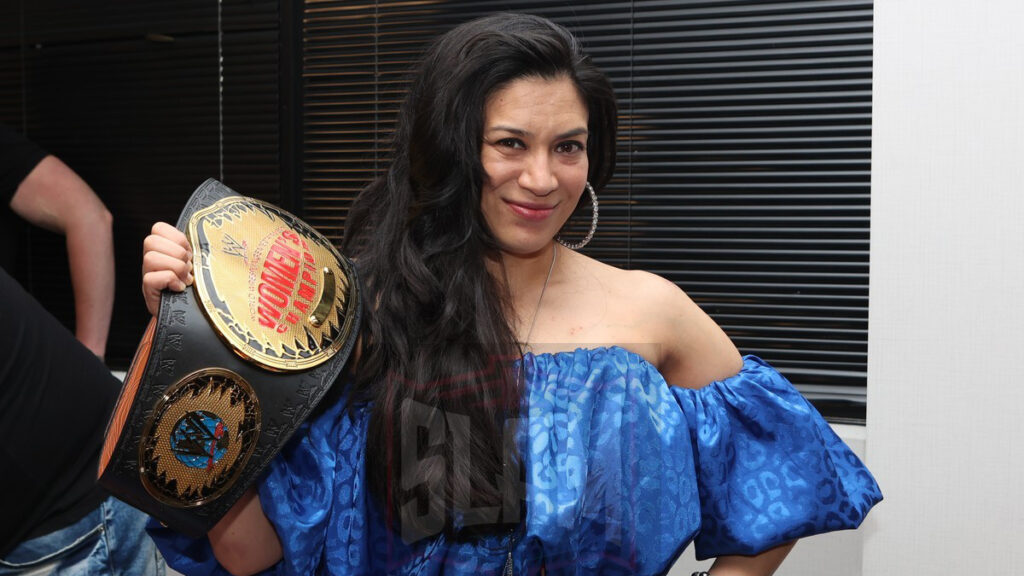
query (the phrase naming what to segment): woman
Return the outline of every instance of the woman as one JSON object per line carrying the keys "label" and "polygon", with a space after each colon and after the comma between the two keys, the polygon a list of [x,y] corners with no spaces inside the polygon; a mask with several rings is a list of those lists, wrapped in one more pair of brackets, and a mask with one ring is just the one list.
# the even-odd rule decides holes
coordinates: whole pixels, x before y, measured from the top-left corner
{"label": "woman", "polygon": [[[158,529],[153,532],[171,564],[188,573],[223,567],[234,573],[252,573],[274,566],[283,573],[663,573],[692,539],[700,557],[718,556],[710,574],[771,574],[799,536],[857,525],[880,495],[871,475],[782,377],[755,358],[742,358],[724,332],[675,285],[649,273],[615,269],[560,245],[560,231],[579,204],[597,211],[596,195],[613,174],[616,111],[612,88],[567,31],[542,18],[502,13],[460,26],[438,39],[421,62],[399,116],[389,170],[357,197],[348,221],[344,249],[358,264],[369,308],[350,375],[336,385],[342,397],[327,401],[275,460],[265,478],[210,532],[208,542],[192,542]],[[145,242],[143,289],[152,312],[163,289],[182,290],[191,282],[189,245],[176,229],[159,223]]]}

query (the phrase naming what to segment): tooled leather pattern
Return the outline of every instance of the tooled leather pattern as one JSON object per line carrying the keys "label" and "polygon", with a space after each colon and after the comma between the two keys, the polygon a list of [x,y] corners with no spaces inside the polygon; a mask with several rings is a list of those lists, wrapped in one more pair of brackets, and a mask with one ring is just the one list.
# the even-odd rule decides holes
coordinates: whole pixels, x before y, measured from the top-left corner
{"label": "tooled leather pattern", "polygon": [[[183,533],[194,535],[205,533],[241,496],[258,477],[288,439],[309,415],[333,384],[353,349],[358,331],[353,330],[342,347],[330,360],[306,372],[285,374],[269,372],[243,360],[232,352],[217,336],[204,315],[194,289],[179,293],[164,293],[159,307],[157,328],[140,387],[110,466],[117,476],[118,496],[148,512]],[[230,489],[210,503],[187,509],[178,509],[159,504],[148,495],[139,479],[138,447],[144,427],[154,417],[154,408],[169,387],[196,370],[215,366],[230,369],[249,382],[257,396],[262,414],[262,421],[256,446],[244,468]],[[203,183],[190,198],[177,223],[178,229],[184,229],[192,213],[236,192],[211,178]],[[358,328],[361,304],[357,293],[352,311],[356,316],[352,325]]]}

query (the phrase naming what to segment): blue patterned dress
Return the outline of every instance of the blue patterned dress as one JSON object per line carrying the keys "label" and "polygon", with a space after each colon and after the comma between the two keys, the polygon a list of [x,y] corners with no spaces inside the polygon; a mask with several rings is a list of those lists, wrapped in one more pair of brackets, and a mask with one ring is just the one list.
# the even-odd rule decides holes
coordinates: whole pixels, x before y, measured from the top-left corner
{"label": "blue patterned dress", "polygon": [[[458,540],[442,534],[407,544],[387,526],[366,485],[366,432],[370,411],[364,404],[348,412],[338,403],[307,423],[275,459],[259,490],[263,509],[281,537],[285,558],[271,570],[281,574],[394,574],[424,576],[447,574],[567,574],[663,574],[691,541],[699,559],[727,554],[752,554],[791,540],[823,532],[857,527],[882,496],[871,474],[807,401],[777,372],[757,357],[747,356],[739,374],[696,390],[667,385],[661,374],[639,355],[617,347],[525,356],[524,421],[517,432],[527,481],[525,518],[516,529],[499,536]],[[191,540],[153,525],[150,530],[171,566],[186,574],[222,574],[205,539]]]}

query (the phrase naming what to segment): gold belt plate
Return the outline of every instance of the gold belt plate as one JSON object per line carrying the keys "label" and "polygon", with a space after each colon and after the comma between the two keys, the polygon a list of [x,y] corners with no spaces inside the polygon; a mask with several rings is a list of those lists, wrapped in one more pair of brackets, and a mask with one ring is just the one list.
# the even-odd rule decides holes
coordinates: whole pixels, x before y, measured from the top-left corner
{"label": "gold belt plate", "polygon": [[349,308],[356,305],[358,296],[350,262],[339,254],[327,238],[293,215],[271,204],[243,196],[233,196],[220,200],[190,217],[187,233],[193,249],[195,286],[201,306],[216,332],[240,356],[264,368],[275,371],[292,371],[310,369],[326,361],[342,347],[354,327]]}

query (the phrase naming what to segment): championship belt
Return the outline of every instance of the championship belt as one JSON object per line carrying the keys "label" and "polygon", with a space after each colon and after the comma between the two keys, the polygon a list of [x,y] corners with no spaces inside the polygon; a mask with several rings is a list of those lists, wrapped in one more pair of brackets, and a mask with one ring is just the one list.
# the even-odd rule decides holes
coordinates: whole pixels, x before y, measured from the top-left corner
{"label": "championship belt", "polygon": [[194,191],[177,224],[186,234],[192,247],[194,285],[181,293],[163,292],[158,315],[150,322],[127,373],[121,395],[107,429],[98,480],[111,493],[181,533],[194,537],[204,535],[252,484],[337,379],[355,344],[362,309],[354,266],[326,238],[298,218],[273,205],[238,194],[211,178]]}

